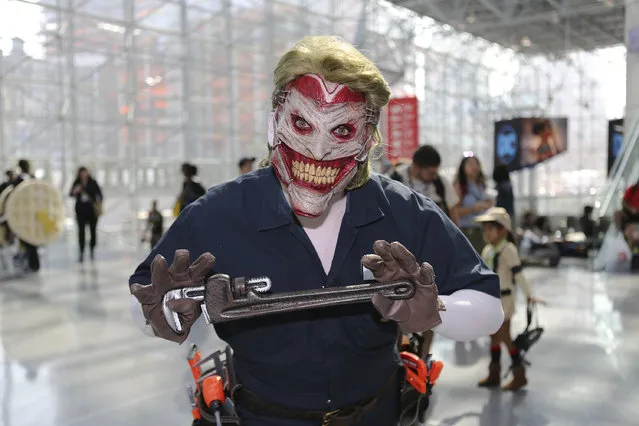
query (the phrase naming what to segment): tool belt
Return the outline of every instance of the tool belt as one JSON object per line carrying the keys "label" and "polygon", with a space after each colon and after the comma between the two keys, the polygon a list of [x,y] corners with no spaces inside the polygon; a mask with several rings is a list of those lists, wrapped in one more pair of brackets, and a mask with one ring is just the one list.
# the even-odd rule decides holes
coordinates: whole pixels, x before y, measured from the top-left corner
{"label": "tool belt", "polygon": [[315,421],[321,421],[322,426],[349,426],[355,424],[361,419],[363,415],[372,410],[378,401],[390,390],[398,385],[398,368],[391,376],[387,382],[377,393],[374,397],[366,398],[354,404],[332,411],[313,411],[301,410],[283,406],[264,400],[260,398],[241,386],[238,386],[233,393],[233,400],[238,406],[246,409],[258,415],[263,415],[282,418]]}

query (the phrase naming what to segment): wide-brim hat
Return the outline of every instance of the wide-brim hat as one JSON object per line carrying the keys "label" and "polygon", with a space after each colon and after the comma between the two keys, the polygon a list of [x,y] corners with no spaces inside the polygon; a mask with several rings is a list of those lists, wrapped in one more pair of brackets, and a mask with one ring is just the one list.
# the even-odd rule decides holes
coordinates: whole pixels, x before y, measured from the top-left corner
{"label": "wide-brim hat", "polygon": [[478,216],[474,219],[475,222],[480,223],[494,222],[501,225],[510,232],[512,232],[512,224],[511,219],[508,213],[504,208],[498,207],[492,207],[483,214]]}

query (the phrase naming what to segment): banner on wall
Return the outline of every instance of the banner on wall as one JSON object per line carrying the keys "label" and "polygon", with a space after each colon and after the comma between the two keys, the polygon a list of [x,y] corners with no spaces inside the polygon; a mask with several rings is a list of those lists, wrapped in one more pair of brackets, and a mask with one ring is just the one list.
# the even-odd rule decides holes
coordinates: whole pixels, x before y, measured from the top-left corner
{"label": "banner on wall", "polygon": [[387,132],[388,150],[387,155],[389,159],[404,158],[412,158],[414,151],[416,151],[419,145],[418,110],[418,102],[416,97],[392,98],[387,106]]}
{"label": "banner on wall", "polygon": [[624,119],[618,119],[609,121],[608,128],[608,176],[612,170],[613,165],[619,154],[623,145],[624,125]]}
{"label": "banner on wall", "polygon": [[494,150],[494,156],[495,164],[504,164],[511,171],[532,167],[553,157],[567,150],[568,118],[516,118],[495,123]]}

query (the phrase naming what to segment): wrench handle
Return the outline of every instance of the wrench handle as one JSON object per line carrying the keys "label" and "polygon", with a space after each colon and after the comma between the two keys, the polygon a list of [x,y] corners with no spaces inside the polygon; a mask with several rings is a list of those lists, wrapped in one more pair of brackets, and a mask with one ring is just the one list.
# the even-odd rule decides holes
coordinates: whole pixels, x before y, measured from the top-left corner
{"label": "wrench handle", "polygon": [[341,287],[330,287],[311,290],[264,295],[254,291],[249,290],[245,297],[233,298],[230,287],[226,295],[234,300],[228,304],[229,299],[222,300],[212,309],[208,309],[204,301],[204,296],[207,291],[206,286],[196,286],[173,290],[166,293],[163,299],[163,312],[165,319],[171,328],[177,333],[184,333],[183,326],[178,314],[168,307],[168,301],[186,298],[202,302],[202,310],[206,321],[212,324],[272,314],[352,304],[369,302],[375,294],[380,294],[392,300],[403,300],[412,298],[416,292],[415,284],[407,280],[401,280],[386,283],[373,282]]}
{"label": "wrench handle", "polygon": [[333,287],[295,292],[288,292],[271,295],[261,295],[254,292],[249,292],[246,298],[238,299],[228,306],[216,306],[206,313],[210,322],[218,323],[273,314],[344,305],[369,302],[375,294],[380,294],[392,300],[403,300],[412,298],[416,292],[415,284],[406,280],[402,280],[386,283],[370,283],[341,287]]}

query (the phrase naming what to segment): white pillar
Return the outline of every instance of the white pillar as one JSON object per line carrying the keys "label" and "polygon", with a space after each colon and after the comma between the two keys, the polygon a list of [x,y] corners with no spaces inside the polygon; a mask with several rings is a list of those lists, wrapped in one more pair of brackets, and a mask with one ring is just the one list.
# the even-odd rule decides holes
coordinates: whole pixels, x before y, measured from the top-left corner
{"label": "white pillar", "polygon": [[[635,0],[626,0],[626,19],[625,28],[626,44],[628,48],[627,61],[627,78],[626,101],[625,128],[626,134],[632,131],[639,121],[639,46],[637,40],[634,47],[630,45],[630,32],[632,31],[636,34],[639,32],[639,3]],[[635,39],[639,36],[635,34]]]}

